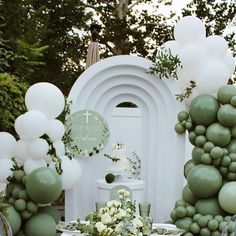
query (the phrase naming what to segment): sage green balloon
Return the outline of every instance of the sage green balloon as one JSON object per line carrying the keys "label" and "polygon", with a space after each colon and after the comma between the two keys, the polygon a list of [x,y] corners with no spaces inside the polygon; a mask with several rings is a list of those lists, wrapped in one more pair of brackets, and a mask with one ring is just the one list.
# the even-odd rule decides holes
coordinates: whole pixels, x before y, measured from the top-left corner
{"label": "sage green balloon", "polygon": [[223,104],[230,104],[232,96],[236,96],[236,87],[233,85],[226,85],[224,86],[223,86],[218,90],[217,97],[220,103]]}
{"label": "sage green balloon", "polygon": [[223,210],[218,202],[218,198],[216,197],[211,197],[213,198],[200,199],[196,202],[195,206],[197,213],[202,214],[200,215],[205,215],[209,214],[213,216],[220,215],[226,215],[225,211]]}
{"label": "sage green balloon", "polygon": [[231,140],[228,146],[227,147],[230,153],[236,153],[236,139],[231,139]]}
{"label": "sage green balloon", "polygon": [[177,123],[175,126],[175,129],[176,133],[181,134],[185,133],[185,131],[186,131],[184,127],[181,123]]}
{"label": "sage green balloon", "polygon": [[217,113],[220,106],[219,102],[217,100],[214,96],[207,94],[201,94],[194,98],[190,105],[189,113],[191,118],[195,124],[200,125],[205,125],[207,126],[213,123],[217,120]]}
{"label": "sage green balloon", "polygon": [[181,122],[188,119],[189,117],[189,116],[188,112],[184,111],[182,111],[178,113],[178,118],[179,122]]}
{"label": "sage green balloon", "polygon": [[44,213],[40,213],[33,216],[26,222],[25,227],[25,232],[27,236],[55,236],[56,232],[56,224],[53,218],[49,215]]}
{"label": "sage green balloon", "polygon": [[231,139],[231,136],[230,129],[224,126],[219,123],[214,123],[208,127],[206,133],[207,140],[212,142],[213,144],[217,146],[224,147],[228,145]]}
{"label": "sage green balloon", "polygon": [[38,203],[45,204],[50,203],[54,201],[60,196],[62,189],[62,184],[60,176],[58,175],[56,171],[50,168],[45,167],[41,167],[41,168],[36,169],[30,173],[27,177],[26,184],[26,191],[30,198],[34,201]]}
{"label": "sage green balloon", "polygon": [[61,220],[61,216],[58,210],[53,206],[47,206],[45,207],[39,208],[39,213],[45,213],[51,216],[54,220],[56,224]]}
{"label": "sage green balloon", "polygon": [[236,107],[236,96],[234,96],[232,97],[230,102],[232,106]]}
{"label": "sage green balloon", "polygon": [[192,151],[192,159],[195,164],[200,164],[201,162],[201,158],[204,153],[204,149],[199,147],[194,147]]}
{"label": "sage green balloon", "polygon": [[187,217],[180,219],[175,222],[175,225],[178,227],[176,228],[187,230],[185,231],[189,231],[191,225],[193,221],[192,222],[192,218],[188,217]]}
{"label": "sage green balloon", "polygon": [[236,203],[235,205],[236,197],[236,181],[232,181],[225,184],[223,186],[220,190],[219,192],[218,199],[220,206],[227,212],[231,214],[236,214]]}
{"label": "sage green balloon", "polygon": [[231,128],[231,134],[235,139],[236,137],[236,125],[232,127]]}
{"label": "sage green balloon", "polygon": [[184,166],[184,175],[187,180],[187,176],[190,171],[195,165],[196,164],[192,161],[194,160],[189,160],[189,162],[188,160]]}
{"label": "sage green balloon", "polygon": [[222,177],[220,173],[215,167],[207,165],[200,164],[192,168],[189,173],[187,177],[187,180],[189,188],[193,193],[195,195],[198,197],[205,198],[213,196],[216,194],[222,185]]}
{"label": "sage green balloon", "polygon": [[6,209],[6,217],[11,227],[12,231],[14,235],[20,230],[22,221],[21,222],[21,218],[19,214],[15,209],[13,206],[11,206]]}
{"label": "sage green balloon", "polygon": [[189,188],[188,185],[185,185],[184,189],[183,187],[182,195],[182,199],[188,203],[192,205],[196,205],[194,204],[196,203],[198,199]]}
{"label": "sage green balloon", "polygon": [[232,127],[232,126],[236,125],[236,108],[229,104],[224,104],[226,105],[221,106],[218,111],[217,116],[218,119],[221,124],[228,127]]}

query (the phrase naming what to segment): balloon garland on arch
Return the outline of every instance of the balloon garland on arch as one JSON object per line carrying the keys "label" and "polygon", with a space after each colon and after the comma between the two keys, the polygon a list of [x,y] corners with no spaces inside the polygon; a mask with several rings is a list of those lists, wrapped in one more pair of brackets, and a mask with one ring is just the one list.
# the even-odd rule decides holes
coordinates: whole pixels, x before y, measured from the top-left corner
{"label": "balloon garland on arch", "polygon": [[198,235],[205,236],[212,235],[216,236],[225,235],[235,235],[236,231],[236,223],[235,219],[236,211],[235,203],[236,195],[236,86],[226,84],[235,71],[235,59],[229,51],[227,42],[223,37],[216,35],[206,36],[205,26],[201,20],[193,16],[186,16],[179,20],[174,29],[174,35],[175,39],[164,43],[160,50],[157,54],[156,61],[149,70],[149,73],[155,74],[161,79],[171,78],[176,79],[182,93],[175,96],[178,101],[185,101],[187,111],[181,111],[178,115],[178,121],[175,127],[175,131],[179,134],[184,134],[188,131],[188,136],[190,143],[194,146],[192,152],[192,158],[184,165],[184,175],[188,184],[182,189],[182,198],[176,201],[174,208],[170,214],[171,218],[177,227],[186,231],[184,235],[189,236]]}

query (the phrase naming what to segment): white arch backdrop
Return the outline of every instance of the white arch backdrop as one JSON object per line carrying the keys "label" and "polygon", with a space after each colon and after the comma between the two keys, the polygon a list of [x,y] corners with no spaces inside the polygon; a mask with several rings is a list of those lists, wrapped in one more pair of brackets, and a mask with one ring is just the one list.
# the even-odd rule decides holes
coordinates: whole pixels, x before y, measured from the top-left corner
{"label": "white arch backdrop", "polygon": [[[179,92],[178,86],[174,80],[168,79],[161,80],[150,74],[146,74],[146,69],[150,68],[152,62],[143,58],[128,55],[108,58],[95,64],[88,69],[80,76],[71,89],[68,100],[72,100],[71,114],[79,110],[86,109],[94,110],[104,116],[110,126],[112,122],[112,110],[119,104],[123,102],[131,102],[137,105],[140,110],[142,115],[141,142],[141,148],[142,171],[141,178],[146,181],[145,200],[151,203],[152,212],[152,216],[156,222],[162,222],[169,219],[169,215],[174,203],[180,196],[184,181],[183,178],[183,169],[185,157],[185,138],[176,134],[174,130],[177,115],[180,110],[184,110],[184,105],[176,101],[175,94]],[[74,188],[66,192],[66,220],[73,220],[79,217],[83,219],[90,211],[94,210],[94,203],[96,200],[96,179],[104,178],[105,168],[106,164],[102,153],[98,156],[90,158],[79,159],[83,169],[82,177]],[[131,134],[124,133],[123,136],[130,135],[135,135],[135,133]]]}

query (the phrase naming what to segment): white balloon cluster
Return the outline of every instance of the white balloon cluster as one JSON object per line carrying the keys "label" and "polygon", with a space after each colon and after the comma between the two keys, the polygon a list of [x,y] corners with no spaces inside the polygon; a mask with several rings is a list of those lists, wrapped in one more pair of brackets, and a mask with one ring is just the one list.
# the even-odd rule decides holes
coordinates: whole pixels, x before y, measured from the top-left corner
{"label": "white balloon cluster", "polygon": [[81,175],[81,168],[77,160],[69,160],[69,158],[65,156],[65,146],[62,140],[65,130],[63,123],[56,118],[61,114],[64,109],[65,103],[64,97],[61,91],[57,87],[50,83],[42,82],[43,83],[38,83],[30,87],[27,91],[25,97],[25,103],[28,110],[27,112],[19,116],[15,121],[15,129],[20,138],[17,142],[11,134],[4,132],[0,132],[0,182],[7,182],[7,178],[11,173],[11,169],[13,166],[11,159],[14,156],[19,164],[23,165],[25,172],[28,174],[35,169],[41,167],[45,167],[52,161],[48,154],[49,148],[49,144],[45,139],[41,137],[45,134],[49,137],[56,151],[56,155],[61,158],[63,173],[61,176],[64,189],[71,188]]}
{"label": "white balloon cluster", "polygon": [[199,18],[192,16],[186,16],[178,21],[174,29],[174,35],[175,39],[164,43],[163,47],[171,51],[171,54],[175,56],[178,55],[182,66],[177,69],[178,82],[182,91],[189,85],[191,80],[197,83],[193,91],[192,98],[202,93],[210,93],[214,94],[222,85],[225,85],[235,70],[235,58],[228,52],[228,43],[222,36],[214,35],[206,37],[206,30],[204,24]]}

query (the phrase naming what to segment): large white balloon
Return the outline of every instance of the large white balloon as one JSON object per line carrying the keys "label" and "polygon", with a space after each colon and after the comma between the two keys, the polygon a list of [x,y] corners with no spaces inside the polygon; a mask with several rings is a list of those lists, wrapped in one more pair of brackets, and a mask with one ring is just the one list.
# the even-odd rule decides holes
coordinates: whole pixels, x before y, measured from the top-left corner
{"label": "large white balloon", "polygon": [[10,133],[4,132],[0,132],[0,158],[12,158],[14,154],[15,144],[16,146],[16,141],[14,137]]}
{"label": "large white balloon", "polygon": [[207,56],[204,47],[194,44],[190,44],[180,50],[178,55],[184,70],[192,71],[193,72],[197,72],[204,63],[206,62],[207,58]]}
{"label": "large white balloon", "polygon": [[16,144],[14,155],[16,159],[22,162],[23,162],[27,159],[31,157],[30,156],[28,149],[30,142],[30,140],[27,140],[21,139],[17,141]]}
{"label": "large white balloon", "polygon": [[202,41],[206,36],[206,30],[204,25],[202,21],[198,18],[194,16],[185,16],[178,21],[174,29],[174,35],[175,39],[181,46],[185,46],[192,43],[197,43]]}
{"label": "large white balloon", "polygon": [[56,119],[50,119],[48,122],[47,130],[46,133],[52,141],[54,141],[61,140],[64,134],[65,130],[65,128],[62,122]]}
{"label": "large white balloon", "polygon": [[50,83],[44,82],[39,83],[35,84],[28,89],[25,96],[25,100],[26,106],[28,110],[38,110],[44,113],[47,117],[51,119],[59,116],[63,110],[65,105],[65,100],[63,95],[61,91],[54,85]]}
{"label": "large white balloon", "polygon": [[53,142],[53,147],[54,147],[56,151],[56,155],[58,156],[62,156],[65,155],[65,146],[62,140],[58,140],[58,141]]}
{"label": "large white balloon", "polygon": [[48,119],[47,118],[42,112],[34,110],[30,111],[29,111],[24,114],[19,116],[15,121],[15,129],[21,138],[28,139],[34,139],[39,137],[43,135],[46,131]]}
{"label": "large white balloon", "polygon": [[221,36],[217,35],[212,35],[208,37],[203,41],[203,45],[208,53],[209,57],[213,59],[221,59],[226,56],[228,48],[228,44],[226,40]]}
{"label": "large white balloon", "polygon": [[12,173],[13,163],[10,159],[4,158],[2,159],[0,159],[0,182],[3,183],[7,183],[7,179]]}
{"label": "large white balloon", "polygon": [[67,156],[62,156],[61,158],[60,156],[62,163],[61,161],[61,166],[63,170],[63,172],[61,176],[63,189],[69,189],[73,187],[76,183],[80,177],[82,172],[79,162],[75,159],[70,160]]}
{"label": "large white balloon", "polygon": [[26,174],[29,174],[34,170],[41,167],[46,167],[47,165],[45,161],[46,160],[40,159],[37,160],[33,159],[30,158],[26,160],[24,164],[24,172],[25,170]]}
{"label": "large white balloon", "polygon": [[227,68],[222,62],[215,60],[209,60],[202,68],[198,75],[196,77],[196,90],[200,93],[212,93],[219,89],[222,86],[226,84],[229,78],[229,72]]}
{"label": "large white balloon", "polygon": [[234,73],[235,69],[236,62],[236,58],[235,58],[229,53],[227,54],[226,55],[222,60],[223,62],[227,67],[229,71],[230,75],[230,76]]}
{"label": "large white balloon", "polygon": [[179,67],[177,70],[177,76],[178,78],[177,82],[182,92],[190,85],[190,81],[195,79],[196,73],[194,72],[193,74],[193,71],[189,71],[185,69]]}
{"label": "large white balloon", "polygon": [[49,145],[46,140],[41,138],[36,138],[38,139],[32,140],[29,144],[29,153],[32,158],[33,159],[37,159],[44,158],[47,154],[49,150]]}
{"label": "large white balloon", "polygon": [[174,40],[171,40],[166,42],[161,46],[164,48],[168,50],[170,50],[170,51],[173,56],[176,56],[178,53],[180,49],[180,47],[178,43]]}

